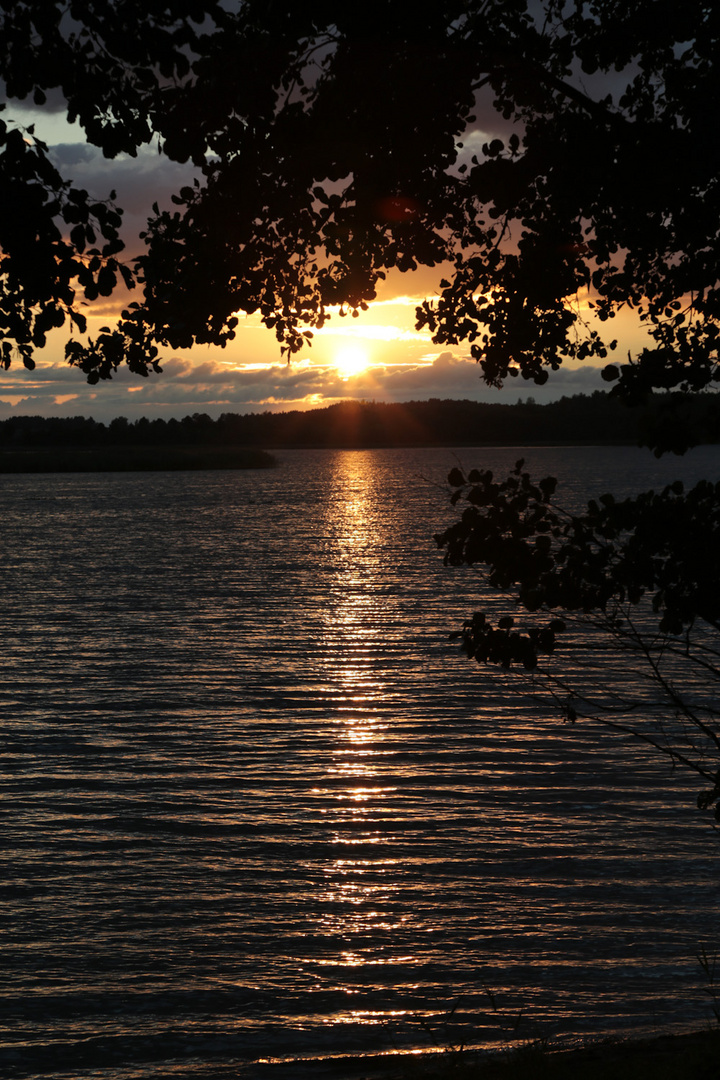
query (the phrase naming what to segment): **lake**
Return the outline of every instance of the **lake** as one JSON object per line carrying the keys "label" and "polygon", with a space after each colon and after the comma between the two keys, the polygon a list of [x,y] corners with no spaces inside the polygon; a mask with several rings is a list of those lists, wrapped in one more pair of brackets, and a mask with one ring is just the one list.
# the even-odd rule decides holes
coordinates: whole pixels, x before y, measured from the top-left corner
{"label": "lake", "polygon": [[[315,1057],[401,1052],[465,1042],[482,1047],[540,1035],[568,1046],[580,1039],[702,1026],[711,1015],[696,952],[718,945],[719,841],[694,804],[698,786],[624,739],[541,712],[507,680],[468,663],[448,636],[477,606],[480,572],[445,567],[431,537],[454,518],[442,482],[457,460],[449,450],[284,451],[279,469],[262,471],[8,476],[0,478],[2,506],[0,727],[2,816],[2,1073],[6,1077],[157,1078],[313,1076]],[[720,448],[699,448],[680,461],[629,448],[458,450],[462,464],[507,471],[521,455],[535,474],[560,477],[559,500],[576,507],[586,497],[720,475]]]}

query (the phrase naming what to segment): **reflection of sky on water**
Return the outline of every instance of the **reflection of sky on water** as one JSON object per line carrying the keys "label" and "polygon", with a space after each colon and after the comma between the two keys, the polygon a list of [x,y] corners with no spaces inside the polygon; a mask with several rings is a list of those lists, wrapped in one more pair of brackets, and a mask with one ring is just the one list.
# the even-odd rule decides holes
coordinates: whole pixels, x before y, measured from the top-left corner
{"label": "reflection of sky on water", "polygon": [[[707,1016],[694,961],[698,941],[712,942],[717,916],[717,858],[689,791],[646,758],[597,736],[588,725],[539,724],[523,704],[461,658],[446,635],[469,610],[477,576],[446,570],[431,542],[446,512],[441,494],[417,476],[443,477],[453,461],[445,450],[371,453],[293,452],[275,472],[252,474],[5,478],[2,533],[3,702],[7,705],[0,784],[6,911],[0,961],[15,978],[7,1046],[62,1040],[70,1055],[67,1071],[80,1076],[86,1039],[106,1033],[116,1063],[140,1078],[157,1075],[142,1046],[177,1045],[178,1033],[204,1030],[187,1053],[239,1057],[428,1046],[416,1017],[446,1011],[461,994],[479,1040],[498,1038],[484,988],[544,1026],[542,1034],[597,1034]],[[586,448],[564,461],[558,450],[533,451],[539,475],[562,473],[577,487],[595,468],[602,490],[631,475],[632,454]],[[505,471],[518,452],[463,452],[463,462]],[[44,1074],[34,1057],[26,1075]]]}

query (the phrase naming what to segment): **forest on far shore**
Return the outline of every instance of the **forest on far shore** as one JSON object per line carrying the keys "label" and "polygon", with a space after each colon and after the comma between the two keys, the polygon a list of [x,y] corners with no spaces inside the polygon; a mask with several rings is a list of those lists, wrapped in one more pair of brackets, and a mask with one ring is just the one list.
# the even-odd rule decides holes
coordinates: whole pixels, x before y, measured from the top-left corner
{"label": "forest on far shore", "polygon": [[348,401],[313,410],[276,413],[223,414],[217,420],[199,412],[179,420],[117,418],[107,424],[83,417],[59,418],[21,415],[0,421],[0,458],[15,458],[24,451],[61,450],[74,452],[127,449],[133,458],[142,449],[146,467],[152,468],[153,449],[232,448],[359,448],[425,446],[646,445],[659,429],[671,430],[677,450],[687,444],[720,442],[720,398],[716,395],[653,394],[642,406],[629,407],[599,390],[590,395],[576,395],[541,405],[530,399],[512,404],[491,404],[460,400],[439,400],[386,403]]}

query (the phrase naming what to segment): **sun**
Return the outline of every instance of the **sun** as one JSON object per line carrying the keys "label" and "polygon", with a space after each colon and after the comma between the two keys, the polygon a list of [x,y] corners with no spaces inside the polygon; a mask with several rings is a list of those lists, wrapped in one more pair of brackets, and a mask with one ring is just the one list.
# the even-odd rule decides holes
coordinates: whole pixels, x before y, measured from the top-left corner
{"label": "sun", "polygon": [[349,345],[340,349],[335,355],[334,364],[338,372],[343,379],[346,379],[361,373],[369,366],[369,360],[367,352],[361,347],[357,345]]}

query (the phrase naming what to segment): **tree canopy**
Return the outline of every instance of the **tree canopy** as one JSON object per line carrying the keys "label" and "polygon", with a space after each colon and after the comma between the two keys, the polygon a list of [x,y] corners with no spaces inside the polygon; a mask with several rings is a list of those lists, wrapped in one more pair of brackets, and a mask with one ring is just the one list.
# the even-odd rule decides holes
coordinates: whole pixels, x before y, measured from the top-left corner
{"label": "tree canopy", "polygon": [[[541,383],[567,359],[608,359],[614,345],[611,320],[624,306],[633,309],[649,328],[653,346],[605,371],[617,391],[634,401],[652,388],[700,391],[718,381],[720,147],[714,128],[720,97],[717,67],[720,9],[700,0],[512,0],[446,0],[410,5],[402,0],[307,0],[302,4],[246,0],[0,0],[0,71],[9,99],[58,100],[108,158],[155,142],[163,155],[193,167],[194,177],[173,197],[174,209],[151,208],[140,257],[122,262],[121,211],[113,198],[93,197],[64,179],[35,135],[0,117],[1,358],[7,368],[14,354],[30,367],[49,330],[69,320],[81,335],[87,326],[81,305],[124,285],[139,289],[118,323],[89,342],[71,339],[66,356],[96,382],[125,362],[141,374],[158,367],[159,349],[232,340],[239,312],[259,313],[289,356],[303,347],[333,305],[352,314],[368,306],[387,272],[437,266],[443,275],[438,297],[423,304],[416,316],[440,344],[467,342],[488,383],[499,384],[513,374]],[[484,130],[504,133],[483,143]]]}

